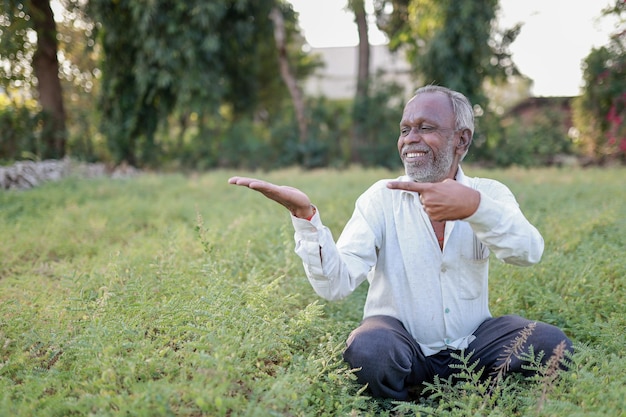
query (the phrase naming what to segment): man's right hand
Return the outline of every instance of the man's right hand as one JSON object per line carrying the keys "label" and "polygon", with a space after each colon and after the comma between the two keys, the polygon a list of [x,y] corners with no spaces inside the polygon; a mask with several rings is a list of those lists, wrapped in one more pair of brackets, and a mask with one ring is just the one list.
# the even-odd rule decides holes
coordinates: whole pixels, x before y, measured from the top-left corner
{"label": "man's right hand", "polygon": [[387,183],[387,187],[391,189],[398,189],[416,192],[420,193],[420,200],[426,212],[432,220],[438,221],[457,220],[466,218],[472,215],[477,210],[480,203],[480,193],[472,188],[461,184],[451,179],[447,179],[438,183],[430,183],[391,181]]}
{"label": "man's right hand", "polygon": [[261,193],[270,199],[277,202],[287,208],[293,216],[300,218],[307,219],[311,218],[315,214],[314,209],[308,196],[301,191],[293,187],[276,185],[262,180],[252,178],[235,176],[228,180],[229,184],[244,186]]}

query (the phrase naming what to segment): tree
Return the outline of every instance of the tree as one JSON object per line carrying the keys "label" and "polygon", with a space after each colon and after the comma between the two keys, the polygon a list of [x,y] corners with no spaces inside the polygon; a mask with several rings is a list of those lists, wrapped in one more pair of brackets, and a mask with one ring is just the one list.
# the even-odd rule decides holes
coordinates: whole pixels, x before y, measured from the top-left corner
{"label": "tree", "polygon": [[98,112],[97,99],[100,89],[100,58],[101,50],[100,45],[96,44],[92,35],[95,23],[78,7],[67,4],[65,8],[57,9],[56,15],[59,45],[58,56],[60,68],[59,73],[63,90],[64,106],[66,113],[67,139],[66,154],[73,158],[88,161],[107,161],[109,157],[106,145],[98,131]]}
{"label": "tree", "polygon": [[297,82],[297,79],[289,59],[287,46],[287,37],[283,15],[279,7],[275,6],[270,13],[270,18],[273,22],[274,26],[274,36],[278,53],[278,58],[280,73],[290,93],[293,103],[299,130],[299,140],[301,144],[305,143],[307,139],[307,126],[306,109],[302,92]]}
{"label": "tree", "polygon": [[[0,51],[5,58],[0,67],[0,73],[4,87],[27,88],[31,85],[37,85],[38,99],[43,112],[42,146],[40,158],[58,158],[65,155],[66,137],[66,118],[59,72],[57,30],[56,24],[49,0],[29,0],[25,1],[5,0],[0,11],[0,24],[3,34],[0,40]],[[33,32],[36,36],[36,45],[32,44],[29,37]],[[33,80],[31,68],[36,76]]]}
{"label": "tree", "polygon": [[[171,2],[166,0],[157,0],[147,4],[128,0],[90,0],[89,13],[99,24],[97,36],[103,50],[101,107],[103,114],[102,128],[108,138],[117,161],[125,160],[132,164],[154,164],[159,153],[158,130],[166,124],[169,116],[177,113],[184,120],[194,113],[202,142],[215,142],[209,152],[219,153],[218,131],[224,131],[241,121],[243,126],[268,103],[289,93],[283,84],[278,90],[275,81],[279,72],[278,48],[274,36],[274,27],[269,14],[276,7],[281,8],[288,44],[295,29],[295,13],[279,0],[235,0]],[[303,76],[296,57],[295,77]]]}
{"label": "tree", "polygon": [[33,66],[36,77],[40,103],[45,113],[44,126],[44,143],[48,146],[44,147],[44,157],[58,158],[64,156],[65,152],[66,137],[65,112],[61,84],[59,77],[59,64],[57,56],[58,45],[56,24],[49,0],[32,0],[26,3],[30,5],[34,29],[37,35],[37,48],[33,57]]}
{"label": "tree", "polygon": [[[582,95],[575,99],[573,107],[574,124],[580,133],[577,142],[582,148],[585,155],[595,161],[602,162],[619,159],[626,164],[626,30],[622,28],[612,36],[609,43],[605,46],[598,48],[594,48],[584,61],[583,68],[584,87]],[[626,10],[626,3],[616,0],[615,7],[606,10],[604,14],[614,14],[621,16]]]}
{"label": "tree", "polygon": [[441,84],[464,93],[474,103],[486,109],[487,99],[482,91],[485,80],[491,79],[495,80],[518,74],[518,70],[512,62],[508,48],[519,32],[520,26],[501,32],[494,30],[495,15],[498,5],[498,0],[464,0],[460,1],[448,0],[375,0],[378,25],[390,37],[390,49],[404,48],[415,71],[425,83]]}
{"label": "tree", "polygon": [[365,148],[367,132],[366,131],[366,122],[369,112],[368,90],[370,81],[370,48],[368,32],[367,14],[365,8],[364,0],[348,0],[348,8],[352,10],[354,14],[359,37],[357,75],[357,86],[353,106],[353,125],[351,143],[351,162],[355,162],[362,163],[361,152]]}

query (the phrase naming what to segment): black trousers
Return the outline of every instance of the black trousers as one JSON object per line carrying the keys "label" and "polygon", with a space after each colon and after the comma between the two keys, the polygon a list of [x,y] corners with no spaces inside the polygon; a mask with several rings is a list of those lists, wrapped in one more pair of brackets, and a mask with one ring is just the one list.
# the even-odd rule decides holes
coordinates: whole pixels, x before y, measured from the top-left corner
{"label": "black trousers", "polygon": [[[418,344],[406,330],[399,320],[386,316],[374,316],[366,319],[350,334],[344,354],[344,358],[353,369],[361,368],[356,374],[360,383],[367,384],[372,396],[404,400],[409,398],[408,389],[424,382],[432,382],[435,375],[446,378],[457,371],[449,365],[460,362],[449,354],[454,351],[447,350],[431,356],[424,356]],[[522,330],[533,321],[518,316],[510,315],[496,318],[491,318],[482,323],[474,334],[476,338],[465,351],[466,355],[473,351],[471,361],[479,360],[478,369],[485,367],[483,374],[487,378],[500,363],[506,347],[510,347]],[[572,350],[572,342],[558,327],[537,321],[535,327],[527,339],[523,349],[533,346],[535,354],[544,351],[544,363],[550,358],[556,346],[565,341],[567,350]],[[522,361],[513,355],[508,372],[520,372],[528,374],[522,367]],[[460,355],[462,351],[455,351]]]}

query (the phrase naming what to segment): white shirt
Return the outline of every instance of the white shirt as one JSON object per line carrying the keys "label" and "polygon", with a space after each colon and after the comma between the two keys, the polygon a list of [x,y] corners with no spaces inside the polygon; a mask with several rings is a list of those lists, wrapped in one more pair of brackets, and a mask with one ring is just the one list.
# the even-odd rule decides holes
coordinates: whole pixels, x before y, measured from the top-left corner
{"label": "white shirt", "polygon": [[[346,297],[367,279],[370,285],[364,308],[364,318],[377,315],[386,315],[398,319],[415,339],[425,355],[429,356],[446,349],[465,349],[474,338],[472,334],[484,320],[491,317],[488,306],[488,265],[490,252],[504,262],[519,265],[530,265],[540,261],[544,246],[542,235],[525,219],[510,189],[495,180],[466,177],[459,166],[456,180],[479,191],[481,195],[479,207],[474,214],[463,220],[446,222],[443,251],[440,247],[430,221],[421,204],[417,193],[386,188],[387,180],[378,181],[357,199],[354,212],[336,244],[329,229],[323,225],[318,211],[310,221],[292,217],[292,222],[295,229],[296,252],[303,262],[306,274],[316,293],[329,301]],[[410,181],[409,177],[403,176],[399,180]]]}

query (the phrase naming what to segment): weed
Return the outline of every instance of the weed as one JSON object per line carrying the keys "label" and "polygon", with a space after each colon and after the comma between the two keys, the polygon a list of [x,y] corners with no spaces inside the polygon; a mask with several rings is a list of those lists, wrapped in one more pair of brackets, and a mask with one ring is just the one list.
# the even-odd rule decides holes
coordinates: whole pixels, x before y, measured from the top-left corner
{"label": "weed", "polygon": [[498,360],[499,364],[495,366],[491,374],[492,380],[492,386],[496,385],[505,377],[509,370],[509,367],[513,357],[518,357],[522,354],[523,348],[536,326],[536,322],[531,322],[521,330],[509,346],[506,346]]}

